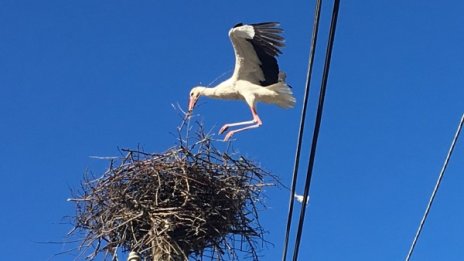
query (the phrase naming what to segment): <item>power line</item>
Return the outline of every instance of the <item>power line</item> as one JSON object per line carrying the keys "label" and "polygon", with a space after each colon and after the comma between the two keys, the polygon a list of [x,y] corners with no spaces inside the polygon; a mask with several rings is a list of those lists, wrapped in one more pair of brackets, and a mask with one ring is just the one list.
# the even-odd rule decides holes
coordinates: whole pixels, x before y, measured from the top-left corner
{"label": "power line", "polygon": [[321,0],[317,0],[314,13],[313,27],[310,48],[308,66],[306,82],[306,85],[303,102],[303,106],[301,114],[299,132],[298,131],[297,147],[295,155],[294,165],[292,179],[291,190],[289,200],[289,208],[288,213],[286,230],[284,242],[284,247],[283,252],[282,261],[285,261],[287,256],[288,244],[289,235],[292,221],[294,201],[293,199],[296,189],[298,170],[299,166],[299,162],[301,151],[302,140],[304,131],[307,106],[309,97],[310,89],[311,78],[313,66],[315,49],[316,49],[318,31],[319,27],[319,23],[321,4]]}
{"label": "power line", "polygon": [[462,127],[464,123],[464,114],[463,114],[452,142],[439,175],[438,179],[436,183],[431,196],[428,203],[424,214],[418,228],[405,260],[409,261],[415,248],[418,239],[420,235],[423,228],[425,222],[429,213],[433,202],[443,177],[451,156],[453,152],[456,142],[460,134]]}
{"label": "power line", "polygon": [[322,80],[320,90],[318,107],[317,108],[315,123],[310,153],[307,173],[304,190],[302,206],[298,225],[297,234],[293,256],[293,261],[297,261],[298,259],[299,248],[301,239],[302,231],[305,215],[307,199],[309,192],[310,185],[314,163],[318,138],[321,122],[326,89],[328,77],[330,66],[331,57],[335,35],[337,21],[339,8],[339,0],[335,0],[334,2],[331,22],[329,31],[329,35],[326,53],[324,68],[322,76]]}

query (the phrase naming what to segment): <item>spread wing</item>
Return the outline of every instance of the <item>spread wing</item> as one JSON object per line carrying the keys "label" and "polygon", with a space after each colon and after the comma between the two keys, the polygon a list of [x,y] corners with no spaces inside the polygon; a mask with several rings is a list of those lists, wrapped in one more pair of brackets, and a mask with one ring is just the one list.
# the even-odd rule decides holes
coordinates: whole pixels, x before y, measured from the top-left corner
{"label": "spread wing", "polygon": [[237,80],[246,80],[262,86],[267,86],[278,82],[279,78],[279,68],[276,57],[281,53],[279,48],[284,46],[284,38],[281,36],[282,30],[277,22],[264,22],[266,23],[248,24],[250,25],[238,24],[229,31],[229,36],[233,45],[236,59],[235,67],[232,79]]}

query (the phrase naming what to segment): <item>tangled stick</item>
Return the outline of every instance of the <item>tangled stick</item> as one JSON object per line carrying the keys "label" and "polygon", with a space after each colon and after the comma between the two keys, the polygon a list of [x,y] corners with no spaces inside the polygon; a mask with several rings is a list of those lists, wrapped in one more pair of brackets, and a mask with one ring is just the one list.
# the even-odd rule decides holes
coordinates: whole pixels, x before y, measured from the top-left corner
{"label": "tangled stick", "polygon": [[200,260],[238,260],[238,256],[245,256],[258,261],[258,242],[264,242],[263,235],[264,231],[258,220],[258,210],[262,205],[262,187],[273,185],[274,177],[246,158],[221,152],[214,147],[211,140],[200,130],[192,146],[186,146],[186,142],[181,141],[179,145],[161,154],[151,154],[136,150],[123,150],[125,155],[117,162],[112,161],[107,171],[98,179],[84,177],[80,191],[69,200],[75,203],[76,211],[73,234],[84,235],[79,250],[92,260],[101,253],[113,260],[117,260],[117,250],[137,252],[143,260]]}

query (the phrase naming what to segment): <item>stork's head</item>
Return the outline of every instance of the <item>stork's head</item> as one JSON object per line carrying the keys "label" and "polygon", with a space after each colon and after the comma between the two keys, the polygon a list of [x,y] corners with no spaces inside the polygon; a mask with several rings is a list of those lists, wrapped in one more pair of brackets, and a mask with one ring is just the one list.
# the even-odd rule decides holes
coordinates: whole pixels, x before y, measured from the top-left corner
{"label": "stork's head", "polygon": [[197,102],[199,97],[201,96],[204,88],[202,87],[195,87],[190,90],[189,104],[188,111],[189,113],[193,111],[193,109]]}

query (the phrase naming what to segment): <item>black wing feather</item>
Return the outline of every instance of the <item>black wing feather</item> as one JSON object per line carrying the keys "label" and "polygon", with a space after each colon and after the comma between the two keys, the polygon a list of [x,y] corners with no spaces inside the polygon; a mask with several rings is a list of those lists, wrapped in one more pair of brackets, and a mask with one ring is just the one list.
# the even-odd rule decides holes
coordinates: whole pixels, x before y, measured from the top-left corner
{"label": "black wing feather", "polygon": [[279,71],[279,67],[276,58],[281,52],[279,48],[284,46],[284,38],[280,34],[284,31],[278,27],[280,23],[274,22],[266,22],[264,23],[250,24],[254,27],[255,34],[253,38],[248,40],[252,45],[257,55],[261,62],[260,66],[263,72],[265,80],[260,82],[262,86],[267,86],[278,82]]}

